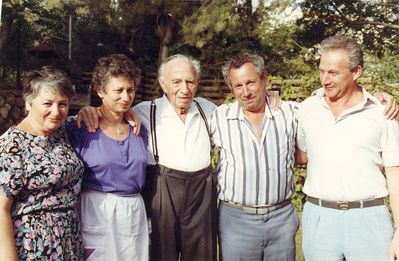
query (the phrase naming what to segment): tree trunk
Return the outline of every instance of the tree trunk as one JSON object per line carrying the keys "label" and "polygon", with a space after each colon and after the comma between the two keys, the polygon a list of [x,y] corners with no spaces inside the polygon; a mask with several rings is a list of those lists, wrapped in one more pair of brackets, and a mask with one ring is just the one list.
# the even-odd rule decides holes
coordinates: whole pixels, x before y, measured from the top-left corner
{"label": "tree trunk", "polygon": [[168,25],[166,29],[165,35],[164,36],[163,41],[161,45],[161,61],[162,61],[166,60],[168,56],[169,46],[171,42],[172,36],[172,26],[170,25]]}
{"label": "tree trunk", "polygon": [[0,56],[2,52],[2,51],[8,40],[11,33],[12,25],[14,21],[15,20],[8,20],[2,25],[0,33]]}
{"label": "tree trunk", "polygon": [[252,0],[246,0],[245,4],[246,8],[247,17],[250,18],[252,17]]}
{"label": "tree trunk", "polygon": [[21,70],[21,51],[22,53],[21,46],[21,30],[19,25],[18,27],[17,44],[17,69],[16,86],[20,89],[22,89]]}

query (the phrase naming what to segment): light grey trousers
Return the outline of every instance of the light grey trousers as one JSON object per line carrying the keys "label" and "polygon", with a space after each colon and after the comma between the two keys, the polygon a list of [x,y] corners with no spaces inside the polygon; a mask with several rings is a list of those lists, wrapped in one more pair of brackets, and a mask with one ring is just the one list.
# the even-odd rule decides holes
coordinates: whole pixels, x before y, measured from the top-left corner
{"label": "light grey trousers", "polygon": [[290,204],[267,214],[249,214],[239,209],[221,203],[219,209],[219,241],[221,253],[221,260],[228,261],[249,260],[268,261],[295,261],[295,237],[299,223],[299,219],[294,206]]}
{"label": "light grey trousers", "polygon": [[295,261],[295,236],[298,229],[299,219],[294,206],[290,204],[284,207],[263,215],[249,214],[239,209],[225,205],[221,203],[219,209],[219,241],[221,253],[221,260],[228,261],[242,260],[275,261]]}

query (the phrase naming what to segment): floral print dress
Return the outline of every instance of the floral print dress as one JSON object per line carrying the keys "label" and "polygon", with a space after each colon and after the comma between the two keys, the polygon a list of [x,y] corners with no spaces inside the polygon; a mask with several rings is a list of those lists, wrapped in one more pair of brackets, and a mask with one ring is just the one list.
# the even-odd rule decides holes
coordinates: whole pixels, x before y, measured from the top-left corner
{"label": "floral print dress", "polygon": [[35,136],[13,127],[0,137],[0,194],[13,199],[11,214],[14,226],[14,235],[17,253],[19,260],[82,260],[83,252],[78,214],[76,208],[81,187],[81,179],[84,168],[82,163],[75,153],[69,142],[64,129],[57,130],[48,136]]}

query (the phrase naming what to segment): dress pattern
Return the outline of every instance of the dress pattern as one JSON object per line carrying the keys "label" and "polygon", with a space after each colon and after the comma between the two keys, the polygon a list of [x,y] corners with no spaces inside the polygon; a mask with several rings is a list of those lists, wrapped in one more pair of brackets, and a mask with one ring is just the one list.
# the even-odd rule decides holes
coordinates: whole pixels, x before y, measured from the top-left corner
{"label": "dress pattern", "polygon": [[81,187],[81,179],[84,168],[82,163],[75,153],[69,142],[64,129],[60,129],[47,136],[35,136],[13,127],[0,137],[0,194],[13,200],[11,212],[14,228],[14,235],[17,253],[20,260],[82,260],[83,252],[81,237],[79,217],[76,208]]}

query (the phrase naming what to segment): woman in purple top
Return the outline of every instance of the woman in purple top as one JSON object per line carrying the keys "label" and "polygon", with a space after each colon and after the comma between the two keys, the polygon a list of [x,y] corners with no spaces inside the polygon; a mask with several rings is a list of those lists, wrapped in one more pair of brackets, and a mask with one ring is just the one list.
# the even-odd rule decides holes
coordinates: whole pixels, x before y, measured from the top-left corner
{"label": "woman in purple top", "polygon": [[68,122],[67,126],[71,142],[85,165],[85,171],[83,177],[81,200],[81,217],[83,240],[85,248],[85,260],[148,260],[149,233],[144,204],[140,192],[144,183],[147,160],[147,144],[146,130],[142,128],[141,133],[136,136],[131,128],[123,118],[124,113],[131,107],[139,80],[140,71],[129,58],[121,54],[114,54],[99,59],[93,73],[92,84],[102,101],[100,108],[102,116],[99,121],[99,127],[94,133],[90,133],[85,126],[78,130],[74,121]]}

